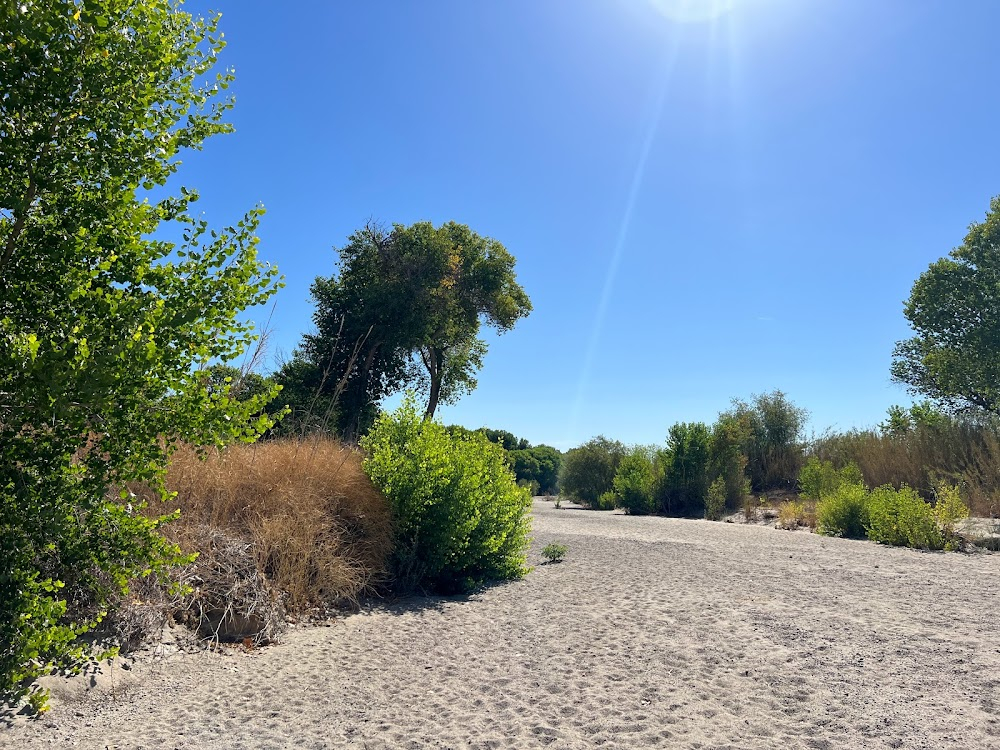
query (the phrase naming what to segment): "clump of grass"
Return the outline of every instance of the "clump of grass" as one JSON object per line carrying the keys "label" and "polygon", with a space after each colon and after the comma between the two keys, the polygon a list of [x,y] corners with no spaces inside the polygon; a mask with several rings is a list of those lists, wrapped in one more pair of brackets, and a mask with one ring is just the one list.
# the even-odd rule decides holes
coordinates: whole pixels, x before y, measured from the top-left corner
{"label": "clump of grass", "polygon": [[[233,621],[259,622],[264,640],[277,632],[279,612],[297,616],[313,609],[355,604],[361,595],[373,591],[385,581],[386,563],[393,542],[390,507],[362,470],[360,453],[330,438],[286,439],[210,450],[200,455],[194,448],[184,447],[173,456],[165,484],[175,494],[166,509],[180,509],[180,518],[162,527],[163,534],[187,551],[200,554],[190,568],[179,572],[180,581],[194,588],[196,593],[181,599],[180,609],[218,617],[220,611]],[[160,514],[164,506],[154,499],[147,512]],[[179,606],[176,596],[164,606]],[[140,488],[132,488],[138,494],[150,494]]]}
{"label": "clump of grass", "polygon": [[541,555],[550,563],[557,563],[562,561],[568,551],[568,547],[565,545],[557,543],[550,543],[541,551]]}
{"label": "clump of grass", "polygon": [[778,513],[778,527],[784,529],[793,530],[802,526],[808,526],[807,513],[807,509],[805,503],[800,501],[787,501],[780,506]]}

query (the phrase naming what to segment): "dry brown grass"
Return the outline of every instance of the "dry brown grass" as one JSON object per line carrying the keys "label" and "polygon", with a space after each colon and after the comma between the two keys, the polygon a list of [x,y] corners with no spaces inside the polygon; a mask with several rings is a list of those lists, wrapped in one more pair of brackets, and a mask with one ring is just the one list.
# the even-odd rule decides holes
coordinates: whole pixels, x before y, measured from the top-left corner
{"label": "dry brown grass", "polygon": [[903,483],[916,489],[926,498],[933,498],[933,488],[941,481],[958,484],[974,516],[1000,516],[1000,436],[992,427],[955,421],[931,428],[921,428],[902,435],[889,435],[870,430],[856,431],[824,436],[815,442],[813,449],[822,460],[832,460],[838,468],[851,460],[858,465],[868,486],[873,487],[889,484],[898,488]]}
{"label": "dry brown grass", "polygon": [[[289,614],[356,601],[358,597],[375,589],[384,580],[386,559],[391,549],[391,519],[388,505],[361,469],[361,454],[328,437],[304,440],[276,440],[209,451],[203,458],[192,448],[183,448],[174,455],[168,472],[167,489],[177,493],[167,509],[180,508],[181,518],[164,527],[164,534],[187,551],[201,553],[203,569],[220,564],[218,533],[245,542],[260,571]],[[164,508],[159,502],[152,502],[153,513]]]}

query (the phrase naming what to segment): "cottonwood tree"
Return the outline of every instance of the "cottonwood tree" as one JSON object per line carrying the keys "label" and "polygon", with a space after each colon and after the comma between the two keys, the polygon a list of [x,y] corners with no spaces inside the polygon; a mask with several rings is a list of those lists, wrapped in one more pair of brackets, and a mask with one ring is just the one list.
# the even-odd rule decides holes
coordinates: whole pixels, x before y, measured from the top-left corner
{"label": "cottonwood tree", "polygon": [[161,487],[167,457],[180,439],[208,445],[253,438],[269,421],[259,413],[274,389],[243,400],[230,398],[227,387],[209,387],[201,369],[211,361],[235,359],[253,338],[252,325],[240,319],[242,311],[265,300],[276,288],[275,271],[258,262],[256,230],[261,209],[253,209],[234,225],[216,231],[191,213],[197,192],[167,185],[184,150],[200,148],[207,137],[232,130],[222,119],[232,103],[224,97],[232,72],[209,75],[223,46],[216,16],[203,20],[183,11],[180,0],[24,0],[0,5],[0,334],[0,700],[19,696],[34,676],[54,666],[72,666],[83,655],[73,640],[94,621],[67,610],[67,601],[84,600],[98,606],[113,592],[123,592],[132,577],[148,574],[178,559],[180,551],[160,537],[158,513],[145,514],[124,483],[137,480]]}
{"label": "cottonwood tree", "polygon": [[1000,414],[1000,199],[993,198],[985,220],[971,225],[963,243],[946,257],[935,262],[916,280],[903,311],[915,333],[913,337],[896,344],[891,372],[893,379],[907,386],[912,393],[925,396],[944,407],[956,411],[980,411],[994,415]]}
{"label": "cottonwood tree", "polygon": [[[372,223],[352,235],[340,251],[337,272],[329,277],[318,277],[312,286],[315,332],[305,335],[292,360],[278,374],[279,382],[286,382],[306,400],[339,388],[335,428],[349,439],[358,436],[373,417],[379,400],[409,385],[427,396],[425,417],[432,418],[439,404],[451,402],[473,389],[488,346],[478,335],[483,324],[505,332],[532,309],[527,295],[516,281],[513,256],[498,241],[478,235],[465,226],[451,222],[437,228],[424,221],[408,227],[397,225],[390,231]],[[293,411],[303,407],[292,403]]]}

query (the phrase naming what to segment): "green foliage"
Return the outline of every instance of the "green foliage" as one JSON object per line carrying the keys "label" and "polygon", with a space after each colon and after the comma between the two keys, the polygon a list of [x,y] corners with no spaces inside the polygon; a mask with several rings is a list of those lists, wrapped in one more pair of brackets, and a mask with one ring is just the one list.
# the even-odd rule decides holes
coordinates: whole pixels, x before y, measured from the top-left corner
{"label": "green foliage", "polygon": [[73,640],[95,621],[66,606],[68,601],[89,603],[98,611],[110,595],[124,591],[130,579],[159,571],[184,558],[157,531],[168,518],[148,519],[135,499],[117,492],[130,480],[160,486],[167,457],[180,439],[211,446],[254,437],[271,423],[262,413],[273,386],[240,400],[225,383],[209,384],[205,371],[210,362],[235,360],[252,339],[252,325],[241,312],[265,301],[275,288],[275,271],[257,262],[255,234],[262,209],[254,209],[234,225],[215,231],[191,209],[199,194],[184,187],[166,192],[184,149],[199,149],[206,137],[232,129],[223,119],[232,102],[218,98],[233,79],[229,71],[207,79],[221,46],[215,17],[196,20],[175,2],[35,0],[27,4],[8,3],[0,13],[0,246],[0,572],[0,700],[17,698],[32,678],[55,667],[74,669],[83,654]]}
{"label": "green foliage", "polygon": [[620,462],[613,481],[614,492],[617,505],[633,515],[643,515],[656,511],[654,492],[655,472],[653,451],[647,447],[638,446],[630,449]]}
{"label": "green foliage", "polygon": [[382,414],[361,444],[367,455],[364,463],[365,471],[388,500],[393,511],[395,538],[393,569],[397,584],[403,588],[419,588],[445,593],[468,590],[487,581],[521,578],[527,571],[525,553],[528,542],[530,494],[516,485],[503,449],[476,432],[462,438],[451,434],[440,424],[419,416],[412,396],[408,396],[395,414]]}
{"label": "green foliage", "polygon": [[560,494],[596,509],[601,507],[600,500],[603,494],[612,493],[614,479],[619,465],[626,453],[626,447],[619,442],[599,436],[565,454],[560,468],[559,479]]}
{"label": "green foliage", "polygon": [[742,453],[747,457],[747,470],[754,490],[761,491],[772,488],[794,488],[803,459],[803,448],[800,438],[808,414],[806,410],[797,407],[779,390],[768,393],[754,395],[749,403],[741,400],[734,400],[732,410],[720,414],[719,421],[736,424],[731,430],[742,438]]}
{"label": "green foliage", "polygon": [[842,484],[834,492],[820,500],[816,507],[817,521],[817,530],[822,534],[852,538],[861,538],[865,536],[868,525],[868,493],[864,485],[850,484]]}
{"label": "green foliage", "polygon": [[840,484],[839,477],[831,461],[821,461],[817,456],[810,456],[801,470],[799,476],[799,488],[801,495],[811,499],[818,500],[834,492]]}
{"label": "green foliage", "polygon": [[620,500],[618,496],[613,490],[610,490],[601,494],[595,506],[590,506],[597,510],[612,510],[619,506]]}
{"label": "green foliage", "polygon": [[551,563],[557,563],[562,561],[568,551],[568,547],[565,545],[557,543],[551,543],[545,546],[541,552],[542,556]]}
{"label": "green foliage", "polygon": [[890,486],[881,486],[869,493],[868,506],[867,536],[874,541],[895,546],[906,546],[924,549],[943,549],[945,541],[937,525],[932,507],[926,502],[912,489],[905,486],[897,490]]}
{"label": "green foliage", "polygon": [[530,300],[515,279],[513,257],[499,241],[477,235],[466,226],[451,222],[437,228],[425,221],[409,226],[395,225],[391,231],[373,223],[352,234],[340,250],[337,273],[329,277],[317,277],[310,290],[316,305],[315,332],[304,336],[293,357],[277,375],[278,382],[295,386],[288,393],[298,396],[300,403],[290,403],[293,414],[310,414],[310,406],[320,396],[335,416],[334,429],[349,438],[360,435],[380,400],[407,385],[427,394],[427,416],[433,416],[439,403],[451,403],[476,387],[475,373],[480,369],[488,346],[479,336],[482,323],[504,333],[531,311]]}
{"label": "green foliage", "polygon": [[743,499],[750,491],[746,469],[748,460],[744,452],[750,438],[748,421],[723,412],[712,427],[710,443],[710,474],[722,478],[724,485],[726,505],[733,508],[739,508]]}
{"label": "green foliage", "polygon": [[706,498],[705,507],[705,519],[710,520],[717,521],[721,519],[725,512],[727,500],[726,495],[726,484],[724,479],[720,475],[710,484]]}
{"label": "green foliage", "polygon": [[832,461],[824,461],[814,455],[809,457],[799,474],[799,489],[802,496],[812,499],[818,500],[833,493],[843,484],[864,484],[864,479],[860,470],[855,463],[849,462],[839,470],[835,469]]}
{"label": "green foliage", "polygon": [[515,474],[519,481],[534,482],[537,486],[538,492],[547,494],[556,493],[558,486],[558,476],[563,454],[554,448],[546,445],[540,445],[516,450],[508,450]]}
{"label": "green foliage", "polygon": [[945,549],[954,550],[960,546],[956,530],[957,523],[969,517],[971,511],[963,501],[957,486],[940,483],[935,489],[935,496],[934,515],[945,541]]}
{"label": "green foliage", "polygon": [[914,337],[896,344],[892,368],[893,379],[908,386],[911,392],[923,395],[948,408],[957,410],[972,409],[1000,415],[1000,279],[1000,199],[1000,195],[992,200],[984,221],[971,225],[963,243],[946,257],[931,264],[915,283],[903,311],[915,333]]}
{"label": "green foliage", "polygon": [[666,449],[661,455],[663,474],[658,491],[658,502],[660,510],[669,515],[680,515],[701,516],[705,509],[705,501],[709,487],[710,433],[705,423],[677,423],[669,429]]}

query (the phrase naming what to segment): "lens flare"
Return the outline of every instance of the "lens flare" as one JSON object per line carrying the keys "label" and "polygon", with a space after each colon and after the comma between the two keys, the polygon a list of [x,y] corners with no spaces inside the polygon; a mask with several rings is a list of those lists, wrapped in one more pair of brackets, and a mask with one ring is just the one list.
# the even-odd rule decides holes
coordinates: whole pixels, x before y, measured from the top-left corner
{"label": "lens flare", "polygon": [[683,23],[693,23],[713,21],[730,12],[735,4],[735,0],[649,0],[652,5],[663,15],[671,21]]}

